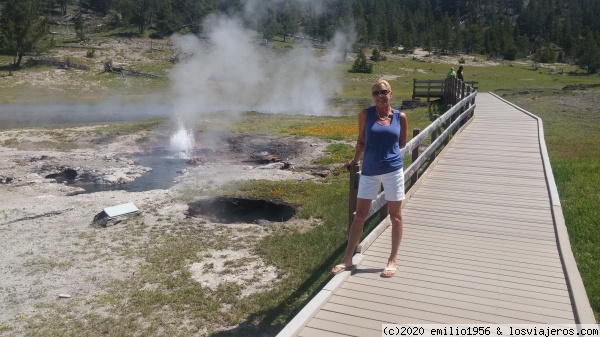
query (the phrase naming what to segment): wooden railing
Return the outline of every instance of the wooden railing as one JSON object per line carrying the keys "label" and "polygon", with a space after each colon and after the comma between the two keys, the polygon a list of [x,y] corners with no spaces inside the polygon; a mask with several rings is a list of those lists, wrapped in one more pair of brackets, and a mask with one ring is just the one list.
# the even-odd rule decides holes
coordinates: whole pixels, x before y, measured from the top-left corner
{"label": "wooden railing", "polygon": [[[445,80],[445,101],[452,105],[450,109],[434,121],[421,132],[417,129],[413,129],[413,137],[401,151],[403,159],[410,155],[412,160],[410,165],[404,171],[404,177],[406,194],[416,184],[420,176],[426,169],[423,164],[434,162],[437,150],[448,143],[452,137],[456,135],[462,125],[474,115],[476,92],[474,88],[455,78],[451,77]],[[358,190],[358,181],[360,177],[359,165],[355,164],[349,167],[350,173],[349,196],[349,215],[348,230],[353,220],[356,204],[356,198]],[[373,216],[376,212],[385,210],[386,202],[382,191],[372,204],[368,216]],[[429,136],[431,140],[430,145],[421,153],[419,148]]]}
{"label": "wooden railing", "polygon": [[[448,86],[448,80],[455,81],[461,81],[454,77],[450,77],[446,79],[434,80],[421,80],[413,79],[413,91],[412,98],[414,99],[418,97],[427,97],[427,102],[429,102],[431,98],[446,98]],[[477,90],[478,81],[466,81],[465,84],[474,89]]]}

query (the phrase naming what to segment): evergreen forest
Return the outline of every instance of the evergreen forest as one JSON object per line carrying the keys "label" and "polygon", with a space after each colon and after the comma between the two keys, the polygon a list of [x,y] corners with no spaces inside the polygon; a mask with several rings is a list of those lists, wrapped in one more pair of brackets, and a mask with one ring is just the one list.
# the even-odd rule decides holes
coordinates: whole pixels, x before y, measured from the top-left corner
{"label": "evergreen forest", "polygon": [[255,30],[266,40],[280,38],[284,40],[300,37],[323,43],[331,41],[338,31],[353,37],[355,52],[362,48],[374,46],[384,51],[397,50],[401,45],[406,52],[418,47],[436,53],[477,53],[493,58],[512,60],[529,56],[542,63],[562,62],[579,65],[590,73],[596,73],[600,66],[600,1],[594,0],[335,0],[131,0],[0,0],[0,51],[4,54],[17,56],[38,49],[52,21],[71,12],[69,19],[82,30],[84,15],[95,15],[109,18],[112,26],[131,28],[142,35],[147,34],[155,38],[166,37],[174,33],[187,33],[202,34],[202,22],[209,14],[216,13],[240,17],[248,28]]}

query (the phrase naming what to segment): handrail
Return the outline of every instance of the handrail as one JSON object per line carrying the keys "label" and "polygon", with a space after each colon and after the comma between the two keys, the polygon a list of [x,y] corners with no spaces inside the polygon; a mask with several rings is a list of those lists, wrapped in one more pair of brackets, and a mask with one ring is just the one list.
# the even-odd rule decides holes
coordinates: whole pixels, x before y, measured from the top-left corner
{"label": "handrail", "polygon": [[[444,81],[446,89],[445,92],[450,96],[445,99],[449,102],[455,101],[458,102],[409,141],[401,151],[403,159],[416,152],[417,155],[408,168],[404,170],[404,179],[405,183],[410,181],[417,182],[420,168],[428,161],[433,158],[433,154],[444,144],[448,142],[460,125],[464,124],[464,121],[474,116],[475,102],[477,91],[473,88],[465,83],[455,78],[449,78]],[[358,165],[352,165],[350,168],[350,193],[348,231],[353,220],[356,203],[356,197],[358,189],[358,181],[360,174]],[[371,217],[383,207],[387,204],[382,191],[372,203],[367,218]],[[420,145],[424,142],[427,137],[431,137],[431,143],[420,155],[418,152]],[[444,131],[438,135],[438,130],[445,124]],[[412,187],[413,183],[408,188]]]}
{"label": "handrail", "polygon": [[427,102],[429,102],[431,97],[442,98],[446,98],[447,79],[455,79],[456,81],[460,81],[460,83],[464,83],[476,90],[478,89],[477,85],[479,81],[461,81],[454,77],[449,77],[446,79],[434,80],[430,79],[426,80],[418,80],[415,78],[413,78],[413,88],[412,99],[419,97],[427,97]]}

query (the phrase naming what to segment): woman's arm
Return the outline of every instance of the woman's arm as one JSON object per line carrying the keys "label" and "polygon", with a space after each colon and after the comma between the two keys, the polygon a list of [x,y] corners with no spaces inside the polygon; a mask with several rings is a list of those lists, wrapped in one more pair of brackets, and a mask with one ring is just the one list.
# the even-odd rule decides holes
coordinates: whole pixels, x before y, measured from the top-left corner
{"label": "woman's arm", "polygon": [[358,137],[356,142],[354,158],[346,163],[345,166],[347,168],[354,163],[358,163],[360,160],[364,151],[365,143],[365,133],[367,114],[367,109],[363,109],[358,116]]}
{"label": "woman's arm", "polygon": [[401,128],[400,132],[399,145],[401,149],[404,148],[407,142],[408,124],[407,117],[405,113],[404,112],[400,112]]}

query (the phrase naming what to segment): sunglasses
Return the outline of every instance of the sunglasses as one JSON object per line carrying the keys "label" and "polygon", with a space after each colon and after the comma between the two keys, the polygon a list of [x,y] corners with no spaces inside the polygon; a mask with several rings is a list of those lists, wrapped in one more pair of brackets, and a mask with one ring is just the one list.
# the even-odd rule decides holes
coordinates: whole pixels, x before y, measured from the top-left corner
{"label": "sunglasses", "polygon": [[373,91],[372,94],[373,96],[386,95],[391,92],[388,90],[380,90],[378,91]]}

